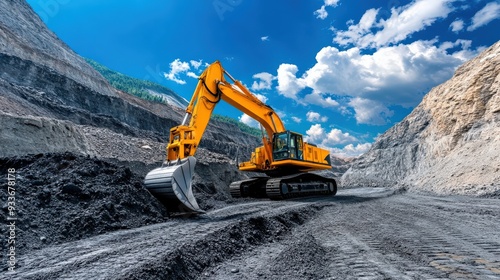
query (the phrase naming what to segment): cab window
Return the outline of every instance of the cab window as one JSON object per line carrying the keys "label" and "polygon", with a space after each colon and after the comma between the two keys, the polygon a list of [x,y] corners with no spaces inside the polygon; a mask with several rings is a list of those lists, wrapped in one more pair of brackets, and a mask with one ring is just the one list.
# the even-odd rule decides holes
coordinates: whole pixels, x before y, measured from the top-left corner
{"label": "cab window", "polygon": [[286,133],[275,134],[274,136],[273,151],[273,156],[274,160],[287,159],[290,157],[289,152],[290,147],[289,146],[289,136],[288,132],[284,132]]}
{"label": "cab window", "polygon": [[274,147],[274,151],[280,151],[287,150],[288,148],[288,134],[278,134],[275,138]]}

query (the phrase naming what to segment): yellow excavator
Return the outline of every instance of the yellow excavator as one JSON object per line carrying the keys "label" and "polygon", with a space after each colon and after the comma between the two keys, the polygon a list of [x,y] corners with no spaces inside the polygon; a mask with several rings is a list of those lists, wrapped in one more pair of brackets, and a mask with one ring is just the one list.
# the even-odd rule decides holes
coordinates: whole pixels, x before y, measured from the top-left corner
{"label": "yellow excavator", "polygon": [[[265,175],[231,183],[229,187],[232,197],[268,197],[272,199],[283,199],[300,196],[321,195],[335,195],[337,191],[337,186],[334,179],[324,177],[308,171],[331,169],[330,153],[326,150],[304,141],[302,135],[285,129],[283,122],[271,107],[262,102],[244,86],[230,75],[222,66],[220,62],[216,61],[207,67],[200,76],[197,86],[189,104],[186,109],[186,113],[181,125],[171,128],[169,142],[166,149],[166,159],[161,167],[150,171],[146,176],[144,182],[147,189],[172,212],[202,212],[192,192],[192,182],[196,160],[194,156],[215,107],[219,101],[223,100],[259,122],[263,131],[262,139],[263,145],[254,149],[251,156],[250,160],[239,164],[239,170],[264,173]],[[230,79],[231,83],[226,80],[226,76]]]}

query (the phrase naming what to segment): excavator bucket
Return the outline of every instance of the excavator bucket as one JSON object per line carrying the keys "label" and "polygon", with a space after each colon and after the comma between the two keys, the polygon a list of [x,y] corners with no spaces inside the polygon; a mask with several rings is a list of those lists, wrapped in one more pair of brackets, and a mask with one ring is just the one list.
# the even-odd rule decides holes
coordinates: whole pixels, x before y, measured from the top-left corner
{"label": "excavator bucket", "polygon": [[165,205],[170,212],[195,212],[200,213],[204,212],[198,205],[192,191],[192,179],[194,175],[194,168],[196,163],[196,159],[190,155],[189,157],[175,161],[166,163],[161,167],[153,170],[148,173],[145,178],[144,183],[149,192]]}

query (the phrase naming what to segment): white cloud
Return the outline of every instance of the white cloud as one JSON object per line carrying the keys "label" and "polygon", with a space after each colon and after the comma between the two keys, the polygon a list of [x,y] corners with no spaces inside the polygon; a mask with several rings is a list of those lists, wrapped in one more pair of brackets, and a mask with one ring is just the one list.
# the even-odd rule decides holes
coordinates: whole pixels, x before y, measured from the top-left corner
{"label": "white cloud", "polygon": [[362,144],[360,143],[356,145],[352,144],[348,144],[342,148],[334,148],[330,149],[330,153],[334,156],[342,158],[349,158],[358,157],[363,154],[367,152],[371,148],[372,144],[370,143],[364,143]]}
{"label": "white cloud", "polygon": [[[477,54],[477,50],[470,50],[470,44],[463,40],[459,40],[455,42],[445,42],[438,46],[436,40],[430,41],[416,41],[408,45],[402,44],[395,46],[383,47],[371,54],[362,55],[357,47],[342,51],[330,46],[322,48],[316,55],[316,64],[305,72],[302,76],[297,77],[298,67],[292,64],[282,64],[278,69],[278,84],[277,88],[281,94],[302,103],[337,106],[338,102],[332,99],[331,95],[354,97],[375,100],[383,104],[409,107],[414,106],[420,102],[423,95],[436,85],[450,78],[457,67]],[[312,89],[312,93],[301,99],[298,92],[306,88]],[[453,53],[448,53],[449,46],[458,47]]]}
{"label": "white cloud", "polygon": [[286,116],[287,118],[287,113],[284,111],[279,110],[275,110],[275,112],[280,118],[283,122],[283,123],[287,123],[285,121]]}
{"label": "white cloud", "polygon": [[322,116],[318,113],[313,111],[310,111],[306,113],[306,117],[309,122],[324,122],[328,121],[328,117],[324,116]]}
{"label": "white cloud", "polygon": [[292,116],[291,119],[296,123],[301,123],[302,119],[294,116]]}
{"label": "white cloud", "polygon": [[243,115],[239,117],[239,121],[251,127],[258,128],[259,128],[259,123],[255,120],[246,114],[243,114]]}
{"label": "white cloud", "polygon": [[313,124],[306,132],[306,134],[304,138],[304,141],[316,144],[322,141],[326,135],[325,131],[321,125],[322,124]]}
{"label": "white cloud", "polygon": [[[170,63],[170,71],[167,73],[163,73],[164,77],[169,80],[173,81],[179,84],[186,84],[186,81],[179,76],[184,75],[193,78],[197,79],[198,75],[191,70],[193,67],[196,72],[201,72],[201,70],[198,70],[203,63],[201,59],[197,61],[198,60],[191,60],[188,62],[183,62],[178,58]],[[205,67],[210,66],[206,62],[204,65]]]}
{"label": "white cloud", "polygon": [[468,31],[472,31],[491,22],[492,20],[497,19],[500,17],[500,3],[496,2],[490,2],[483,8],[476,13],[472,18],[472,23],[467,29]]}
{"label": "white cloud", "polygon": [[266,72],[262,72],[254,75],[253,76],[254,79],[258,79],[260,81],[254,81],[252,85],[251,89],[256,91],[261,90],[265,90],[263,89],[269,90],[271,89],[272,83],[273,80],[277,78],[272,75],[272,74]]}
{"label": "white cloud", "polygon": [[322,5],[320,9],[316,10],[314,13],[315,16],[316,14],[316,17],[323,20],[324,19],[328,16],[328,13],[325,8],[325,5]]}
{"label": "white cloud", "polygon": [[263,36],[259,39],[261,39],[261,41],[269,41],[269,36]]}
{"label": "white cloud", "polygon": [[[359,143],[358,139],[350,134],[339,129],[333,128],[329,131],[327,131],[319,124],[314,124],[306,131],[306,135],[304,137],[304,141],[314,144],[329,150],[332,155],[343,158],[348,158],[357,157],[366,152],[371,148],[371,143]],[[345,145],[343,147],[340,145]]]}
{"label": "white cloud", "polygon": [[332,6],[334,7],[338,5],[338,2],[341,0],[325,0],[324,2],[326,6]]}
{"label": "white cloud", "polygon": [[454,57],[464,62],[471,59],[472,58],[484,50],[484,47],[479,47],[475,50],[471,50],[472,41],[470,40],[463,40],[459,39],[454,42],[443,42],[439,47],[439,49],[445,51],[451,48],[453,48],[458,47],[462,49],[450,54]]}
{"label": "white cloud", "polygon": [[349,143],[350,142],[357,142],[358,140],[357,138],[351,135],[347,132],[343,132],[339,129],[333,128],[328,132],[319,124],[314,124],[307,130],[305,136],[304,141],[315,144],[325,147],[332,147],[336,145]]}
{"label": "white cloud", "polygon": [[197,61],[195,60],[190,60],[190,62],[191,66],[192,66],[196,69],[198,69],[202,64],[202,60]]}
{"label": "white cloud", "polygon": [[446,18],[453,9],[451,3],[456,0],[416,0],[404,6],[391,9],[391,16],[387,19],[381,19],[376,23],[376,17],[379,11],[378,9],[371,9],[366,11],[357,25],[350,25],[346,31],[338,31],[333,41],[343,46],[351,44],[361,48],[378,48],[392,44],[396,44],[406,39],[412,34],[422,30],[431,25],[438,19]]}
{"label": "white cloud", "polygon": [[188,71],[186,74],[187,76],[193,78],[198,79],[198,74],[197,76],[194,72]]}
{"label": "white cloud", "polygon": [[[359,24],[355,25],[353,20],[350,20],[346,23],[349,25],[348,30],[344,31],[338,31],[335,36],[334,41],[341,45],[353,44],[357,42],[361,45],[365,45],[368,43],[361,42],[365,40],[363,36],[367,36],[370,32],[375,23],[376,17],[379,9],[368,9],[364,14],[360,20]],[[337,31],[334,28],[333,31]]]}
{"label": "white cloud", "polygon": [[332,129],[327,135],[327,139],[323,141],[323,144],[331,145],[344,144],[342,143],[357,141],[357,139],[353,136],[346,132],[342,132],[341,130],[337,129]]}
{"label": "white cloud", "polygon": [[318,92],[312,92],[312,93],[305,96],[303,100],[304,103],[316,105],[326,108],[338,107],[339,105],[340,104],[329,96],[325,96],[325,95]]}
{"label": "white cloud", "polygon": [[382,125],[388,123],[390,118],[394,112],[385,107],[384,105],[379,102],[372,100],[357,97],[353,99],[348,103],[354,108],[356,114],[355,116],[357,123],[362,124]]}
{"label": "white cloud", "polygon": [[315,11],[314,14],[318,18],[323,20],[324,19],[328,16],[328,13],[325,8],[328,6],[335,7],[338,5],[339,0],[325,0],[324,3],[325,4],[321,6],[321,8]]}
{"label": "white cloud", "polygon": [[460,19],[457,19],[450,24],[450,29],[451,27],[452,32],[458,33],[458,32],[463,30],[464,26],[464,21]]}
{"label": "white cloud", "polygon": [[277,89],[280,94],[292,99],[298,100],[297,93],[304,88],[304,87],[296,77],[296,73],[298,72],[298,66],[291,64],[282,64],[278,67],[277,74],[278,84]]}
{"label": "white cloud", "polygon": [[189,63],[180,61],[179,57],[172,62],[170,64],[170,72],[168,73],[164,73],[164,77],[175,82],[179,84],[185,84],[186,82],[178,77],[178,74],[185,72],[187,72],[190,68]]}

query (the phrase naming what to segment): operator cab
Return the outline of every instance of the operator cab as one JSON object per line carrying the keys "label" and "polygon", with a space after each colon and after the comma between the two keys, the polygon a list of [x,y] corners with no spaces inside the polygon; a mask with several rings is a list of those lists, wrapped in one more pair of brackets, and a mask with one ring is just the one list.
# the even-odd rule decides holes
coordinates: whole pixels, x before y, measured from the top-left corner
{"label": "operator cab", "polygon": [[303,160],[303,139],[302,135],[289,131],[279,133],[275,133],[273,137],[273,158],[275,161],[289,159],[299,160]]}

